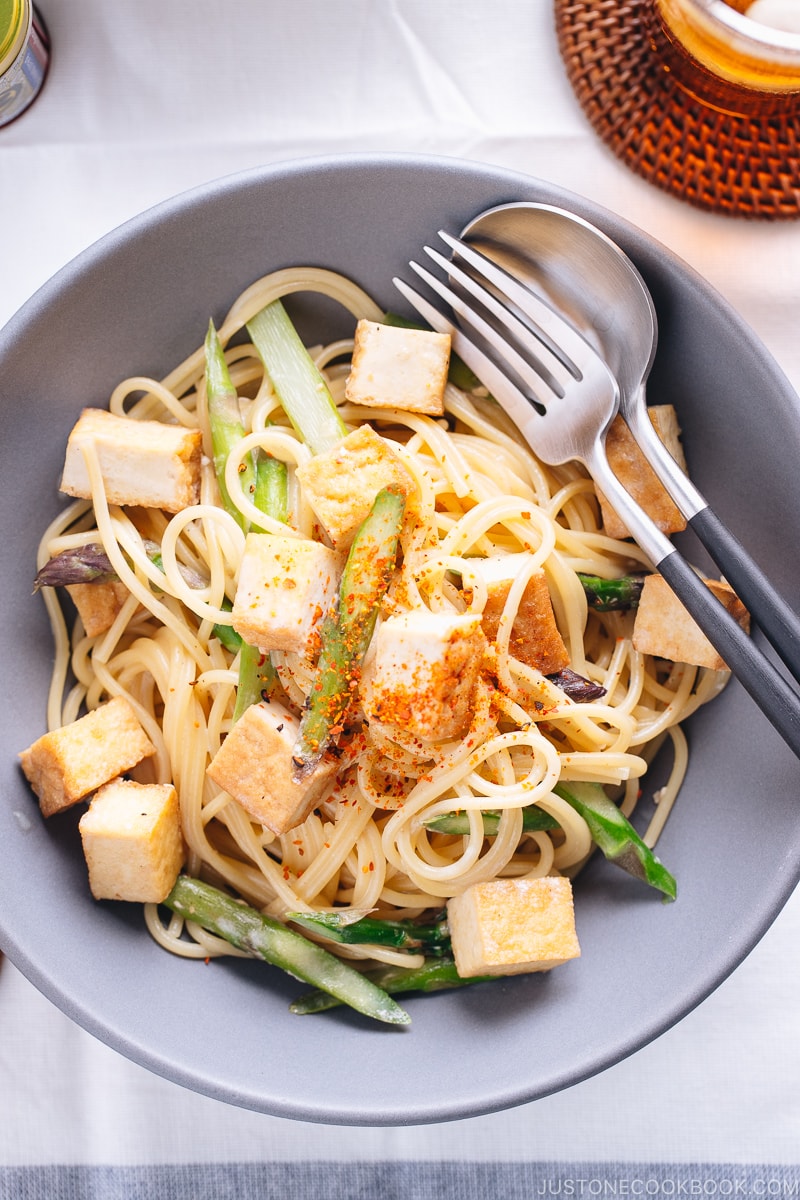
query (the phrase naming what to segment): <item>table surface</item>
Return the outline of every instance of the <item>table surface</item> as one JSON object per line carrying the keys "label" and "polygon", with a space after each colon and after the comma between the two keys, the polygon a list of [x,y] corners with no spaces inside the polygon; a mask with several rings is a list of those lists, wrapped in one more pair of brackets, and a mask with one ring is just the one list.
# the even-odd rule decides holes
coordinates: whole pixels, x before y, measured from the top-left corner
{"label": "table surface", "polygon": [[[495,163],[566,186],[629,218],[687,260],[728,299],[765,342],[795,387],[800,387],[800,339],[796,334],[800,279],[800,228],[794,223],[749,223],[700,212],[650,187],[623,167],[594,137],[566,82],[557,49],[550,0],[230,0],[223,6],[207,0],[141,0],[128,5],[97,0],[40,0],[54,45],[50,77],[34,107],[0,134],[0,325],[63,264],[112,228],[156,202],[208,180],[261,164],[319,153],[405,150]],[[800,1006],[797,990],[800,896],[796,893],[758,947],[716,992],[676,1027],[616,1067],[560,1094],[502,1113],[435,1126],[366,1129],[308,1125],[240,1110],[184,1090],[130,1063],[71,1023],[4,959],[0,965],[0,1197],[149,1196],[413,1197],[669,1195],[796,1196],[800,1186]]]}

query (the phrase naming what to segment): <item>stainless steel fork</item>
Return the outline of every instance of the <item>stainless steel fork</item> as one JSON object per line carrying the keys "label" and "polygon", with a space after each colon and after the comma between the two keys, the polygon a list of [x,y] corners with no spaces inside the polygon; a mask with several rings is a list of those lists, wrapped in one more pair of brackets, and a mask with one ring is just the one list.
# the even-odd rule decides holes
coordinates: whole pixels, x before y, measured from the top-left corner
{"label": "stainless steel fork", "polygon": [[645,457],[687,521],[793,677],[800,683],[800,615],[792,608],[670,454],[655,431],[645,400],[645,385],[654,361],[658,334],[658,315],[648,287],[634,263],[606,234],[576,213],[550,205],[520,201],[494,207],[472,219],[461,236],[530,290],[541,295],[572,325],[578,327],[610,366],[620,388],[620,413]]}
{"label": "stainless steel fork", "polygon": [[609,467],[605,451],[605,434],[619,407],[619,387],[609,368],[585,339],[541,299],[476,250],[443,230],[439,235],[454,254],[450,260],[431,246],[423,249],[443,273],[444,278],[413,261],[409,264],[427,286],[449,305],[455,321],[404,281],[395,277],[395,286],[432,328],[451,335],[453,350],[467,363],[509,415],[539,459],[552,466],[575,460],[583,463],[655,567],[662,574],[713,645],[796,755],[800,756],[800,698],[618,480]]}

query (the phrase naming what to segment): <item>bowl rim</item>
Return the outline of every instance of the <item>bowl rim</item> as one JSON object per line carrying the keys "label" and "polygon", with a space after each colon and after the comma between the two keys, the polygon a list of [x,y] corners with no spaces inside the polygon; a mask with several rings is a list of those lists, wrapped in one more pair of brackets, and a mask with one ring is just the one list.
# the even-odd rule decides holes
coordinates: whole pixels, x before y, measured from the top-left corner
{"label": "bowl rim", "polygon": [[[581,1071],[568,1067],[548,1079],[546,1086],[497,1087],[490,1095],[485,1088],[479,1097],[454,1100],[450,1108],[427,1107],[411,1098],[388,1114],[375,1114],[357,1106],[325,1112],[312,1104],[235,1089],[193,1067],[172,1061],[104,1023],[87,1000],[68,993],[50,980],[45,966],[13,934],[0,907],[0,932],[6,955],[30,982],[71,1019],[98,1039],[140,1065],[187,1088],[234,1105],[289,1118],[343,1125],[394,1125],[431,1123],[485,1114],[542,1098],[596,1075],[638,1051],[679,1022],[728,978],[758,943],[785,904],[800,879],[800,838],[793,857],[788,854],[758,912],[752,914],[746,931],[733,954],[722,949],[702,979],[692,979],[658,1014],[631,1033],[625,1029],[605,1041],[593,1057],[585,1058]],[[492,184],[529,192],[533,187],[557,194],[560,204],[601,223],[604,230],[667,260],[716,311],[725,323],[732,323],[748,354],[756,355],[773,384],[776,396],[797,419],[800,404],[783,372],[764,345],[729,304],[697,271],[653,237],[621,216],[570,190],[523,173],[463,159],[422,154],[364,152],[355,154],[317,155],[275,162],[227,174],[178,193],[142,211],[100,237],[65,264],[27,300],[0,331],[0,358],[29,322],[39,316],[73,279],[113,258],[120,246],[193,207],[199,201],[211,205],[230,192],[280,179],[363,169],[404,168],[475,179],[476,175]]]}

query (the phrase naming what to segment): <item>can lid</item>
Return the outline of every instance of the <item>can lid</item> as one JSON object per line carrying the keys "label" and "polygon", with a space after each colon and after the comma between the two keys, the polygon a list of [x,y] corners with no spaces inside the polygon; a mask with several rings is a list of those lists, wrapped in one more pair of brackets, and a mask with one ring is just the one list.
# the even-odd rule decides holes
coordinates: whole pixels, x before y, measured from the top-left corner
{"label": "can lid", "polygon": [[28,30],[29,6],[28,0],[0,0],[0,74],[14,62],[24,45]]}

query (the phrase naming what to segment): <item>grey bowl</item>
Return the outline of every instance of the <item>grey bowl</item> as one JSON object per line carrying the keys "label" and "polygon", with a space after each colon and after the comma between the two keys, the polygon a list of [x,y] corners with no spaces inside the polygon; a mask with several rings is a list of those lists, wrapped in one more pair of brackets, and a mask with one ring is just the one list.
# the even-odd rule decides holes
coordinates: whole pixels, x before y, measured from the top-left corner
{"label": "grey bowl", "polygon": [[[597,223],[632,256],[655,295],[661,338],[649,398],[677,405],[696,482],[792,602],[800,597],[800,558],[787,549],[800,525],[800,491],[792,484],[800,452],[798,399],[768,353],[727,304],[688,267],[628,223],[575,195],[534,179],[460,161],[400,156],[359,156],[274,165],[207,185],[145,213],[90,248],[46,285],[0,333],[4,611],[1,652],[8,699],[2,729],[0,824],[0,946],[35,985],[77,1023],[123,1054],[173,1081],[229,1103],[286,1117],[342,1124],[399,1124],[454,1119],[509,1107],[570,1086],[632,1053],[682,1018],[732,971],[768,928],[800,877],[800,766],[736,684],[688,724],[692,761],[682,795],[658,850],[679,880],[679,899],[668,905],[603,862],[593,860],[575,887],[583,958],[554,972],[410,1000],[411,1029],[374,1028],[346,1012],[299,1019],[286,1011],[299,986],[262,964],[237,960],[209,964],[176,959],[154,946],[133,906],[94,903],[88,892],[74,812],[44,822],[17,766],[17,753],[43,731],[51,645],[41,603],[31,597],[34,549],[45,524],[64,502],[56,490],[66,436],[82,405],[104,405],[115,382],[129,373],[163,373],[199,342],[210,314],[219,320],[238,291],[268,270],[300,262],[347,272],[387,306],[399,307],[390,282],[441,226],[457,230],[487,206],[523,199],[563,205]],[[298,313],[333,330],[337,317],[313,305]]]}

